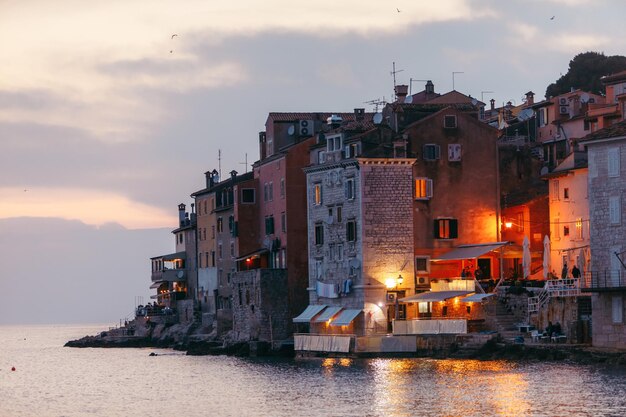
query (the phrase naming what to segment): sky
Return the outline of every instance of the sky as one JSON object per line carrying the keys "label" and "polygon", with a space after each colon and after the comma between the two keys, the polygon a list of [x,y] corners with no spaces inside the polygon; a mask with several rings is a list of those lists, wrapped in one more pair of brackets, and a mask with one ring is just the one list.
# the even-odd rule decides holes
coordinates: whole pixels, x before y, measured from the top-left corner
{"label": "sky", "polygon": [[[269,112],[374,110],[369,100],[393,100],[393,64],[398,84],[410,84],[413,92],[421,91],[426,80],[432,80],[439,94],[454,89],[486,102],[522,104],[526,91],[535,91],[535,101],[543,99],[546,87],[567,72],[570,60],[578,53],[590,51],[626,56],[626,3],[621,0],[407,0],[383,1],[355,0],[303,2],[280,0],[218,2],[214,1],[118,0],[0,0],[0,146],[0,261],[4,267],[0,279],[4,289],[19,284],[19,292],[0,303],[0,323],[114,322],[128,315],[140,297],[149,298],[150,257],[174,252],[173,230],[177,222],[177,204],[193,202],[189,195],[205,186],[204,172],[213,170],[246,172],[258,157],[258,137]],[[39,310],[28,307],[32,302],[55,307]],[[116,297],[102,297],[106,286]]]}

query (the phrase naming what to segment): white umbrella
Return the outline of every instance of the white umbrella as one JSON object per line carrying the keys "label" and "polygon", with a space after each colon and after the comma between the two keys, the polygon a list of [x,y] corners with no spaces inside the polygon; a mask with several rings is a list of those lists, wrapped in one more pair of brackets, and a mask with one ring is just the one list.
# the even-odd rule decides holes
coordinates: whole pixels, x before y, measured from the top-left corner
{"label": "white umbrella", "polygon": [[544,238],[543,245],[544,250],[543,253],[543,275],[544,279],[547,279],[550,272],[551,263],[550,254],[550,240],[547,234]]}
{"label": "white umbrella", "polygon": [[531,268],[531,263],[530,244],[527,236],[524,236],[523,245],[522,244],[523,249],[522,264],[523,268],[524,278],[526,279],[530,276]]}
{"label": "white umbrella", "polygon": [[579,252],[578,263],[578,267],[582,276],[584,273],[586,261],[585,256],[585,252],[584,248],[581,248]]}

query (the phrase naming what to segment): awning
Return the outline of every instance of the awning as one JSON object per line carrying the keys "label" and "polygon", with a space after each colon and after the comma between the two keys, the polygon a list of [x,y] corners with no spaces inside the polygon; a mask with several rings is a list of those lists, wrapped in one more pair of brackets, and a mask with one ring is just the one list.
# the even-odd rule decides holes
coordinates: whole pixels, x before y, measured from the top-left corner
{"label": "awning", "polygon": [[256,256],[264,253],[269,252],[269,250],[265,248],[263,248],[244,255],[242,255],[237,258],[236,257],[236,261],[240,261],[250,257]]}
{"label": "awning", "polygon": [[327,307],[326,305],[309,305],[301,314],[293,319],[293,322],[298,323],[307,323],[311,321],[314,317]]}
{"label": "awning", "polygon": [[473,293],[473,291],[429,291],[425,292],[402,298],[397,301],[402,302],[435,302],[444,301],[448,299],[467,295]]}
{"label": "awning", "polygon": [[312,320],[312,322],[318,323],[327,321],[334,317],[334,316],[342,310],[342,307],[327,307],[318,317]]}
{"label": "awning", "polygon": [[471,245],[461,245],[435,259],[431,259],[431,261],[463,260],[477,258],[487,253],[500,248],[510,243],[508,242],[494,242],[496,243],[491,243]]}
{"label": "awning", "polygon": [[495,293],[483,293],[481,294],[474,294],[460,299],[461,302],[480,302],[486,298],[490,297],[495,295]]}
{"label": "awning", "polygon": [[179,259],[185,260],[186,258],[186,252],[178,252],[172,254],[164,255],[162,258],[163,261],[171,261]]}
{"label": "awning", "polygon": [[336,319],[331,322],[331,326],[346,326],[350,324],[362,311],[361,309],[347,309],[342,311]]}
{"label": "awning", "polygon": [[148,288],[153,289],[159,288],[164,282],[168,282],[166,281],[156,281]]}

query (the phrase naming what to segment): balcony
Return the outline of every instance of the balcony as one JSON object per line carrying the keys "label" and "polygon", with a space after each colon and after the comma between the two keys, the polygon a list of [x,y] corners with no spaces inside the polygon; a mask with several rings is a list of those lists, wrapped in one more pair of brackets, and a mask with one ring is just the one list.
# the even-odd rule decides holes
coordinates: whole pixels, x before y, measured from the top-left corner
{"label": "balcony", "polygon": [[164,269],[160,271],[152,271],[151,278],[152,282],[165,281],[169,282],[182,281],[186,281],[187,277],[187,270],[184,268],[178,268],[176,269]]}
{"label": "balcony", "polygon": [[608,270],[597,272],[592,271],[584,274],[584,278],[581,287],[582,290],[589,292],[601,292],[622,291],[626,291],[626,270],[622,269],[623,270]]}

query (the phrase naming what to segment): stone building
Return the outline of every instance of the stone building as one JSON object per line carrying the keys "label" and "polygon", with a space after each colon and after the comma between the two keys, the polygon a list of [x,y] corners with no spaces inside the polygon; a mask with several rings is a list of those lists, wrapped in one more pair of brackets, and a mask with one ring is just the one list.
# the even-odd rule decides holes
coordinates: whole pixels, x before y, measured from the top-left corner
{"label": "stone building", "polygon": [[590,216],[590,243],[592,260],[590,269],[591,273],[585,276],[585,290],[592,292],[592,336],[593,346],[626,349],[626,322],[624,313],[626,294],[626,222],[623,209],[626,205],[626,122],[622,121],[586,136],[582,142],[588,148],[588,177]]}

